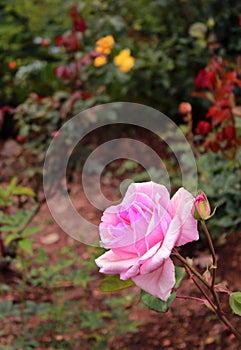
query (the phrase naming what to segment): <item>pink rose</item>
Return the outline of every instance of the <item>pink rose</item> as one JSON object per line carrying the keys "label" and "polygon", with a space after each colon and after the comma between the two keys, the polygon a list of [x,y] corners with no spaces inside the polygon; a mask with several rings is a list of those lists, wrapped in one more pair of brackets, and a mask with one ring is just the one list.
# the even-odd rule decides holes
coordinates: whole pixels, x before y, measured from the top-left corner
{"label": "pink rose", "polygon": [[106,209],[102,217],[102,221],[100,227],[101,246],[110,250],[95,260],[100,269],[100,273],[111,274],[120,274],[120,279],[126,280],[131,278],[135,284],[145,291],[163,300],[167,300],[175,283],[175,274],[174,265],[170,257],[171,252],[174,246],[179,246],[194,240],[198,240],[197,222],[192,215],[191,211],[192,209],[194,198],[187,190],[181,187],[171,199],[168,190],[162,185],[152,182],[131,184],[128,189],[121,204]]}

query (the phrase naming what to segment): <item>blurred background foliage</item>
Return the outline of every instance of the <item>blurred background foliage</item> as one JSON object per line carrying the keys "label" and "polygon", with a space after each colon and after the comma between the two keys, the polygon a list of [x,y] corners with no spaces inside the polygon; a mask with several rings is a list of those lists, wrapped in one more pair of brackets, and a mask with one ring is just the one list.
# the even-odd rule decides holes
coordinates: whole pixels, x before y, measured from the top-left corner
{"label": "blurred background foliage", "polygon": [[[115,50],[126,47],[130,49],[136,60],[134,69],[128,75],[120,74],[110,65],[94,71],[95,79],[100,75],[101,83],[105,85],[105,91],[110,101],[118,99],[144,103],[158,108],[169,115],[176,114],[178,101],[187,99],[193,87],[193,77],[197,71],[207,63],[213,50],[219,51],[226,56],[236,56],[240,51],[241,41],[239,21],[240,7],[240,1],[222,2],[215,0],[195,0],[191,2],[184,0],[146,0],[90,1],[77,1],[78,8],[86,23],[87,29],[82,40],[82,46],[78,53],[94,48],[96,39],[109,34],[114,36],[116,43]],[[54,39],[71,29],[71,19],[68,15],[69,10],[74,1],[48,0],[39,1],[29,0],[12,0],[7,2],[0,0],[1,18],[0,34],[1,62],[1,105],[11,104],[15,106],[24,100],[31,91],[46,96],[61,88],[61,83],[53,73],[53,68],[66,61],[67,57],[62,51],[56,50]],[[16,66],[13,70],[9,67],[10,62],[15,62]],[[98,83],[98,78],[94,88]]]}
{"label": "blurred background foliage", "polygon": [[[120,0],[116,1],[106,0],[65,1],[59,0],[12,0],[6,1],[0,0],[0,51],[1,57],[0,70],[1,74],[0,87],[0,130],[2,138],[15,137],[17,141],[24,149],[31,150],[35,163],[43,161],[45,149],[56,132],[66,120],[81,111],[98,104],[115,101],[125,101],[141,103],[156,108],[179,123],[183,121],[178,109],[179,102],[187,100],[192,104],[193,131],[199,119],[203,119],[211,101],[192,97],[195,75],[206,66],[212,57],[221,57],[240,74],[241,30],[241,3],[237,0],[221,2],[217,0]],[[106,63],[99,66],[95,66],[95,59],[99,54],[96,50],[96,41],[107,36],[112,36],[114,40],[113,46],[106,57]],[[127,48],[134,60],[134,66],[125,73],[115,63],[115,58]],[[240,100],[240,88],[235,87],[234,95],[238,104]],[[201,165],[200,172],[217,172]],[[204,163],[214,164],[212,159],[207,155]],[[23,157],[22,168],[31,161]],[[235,205],[233,213],[237,212],[238,201]]]}

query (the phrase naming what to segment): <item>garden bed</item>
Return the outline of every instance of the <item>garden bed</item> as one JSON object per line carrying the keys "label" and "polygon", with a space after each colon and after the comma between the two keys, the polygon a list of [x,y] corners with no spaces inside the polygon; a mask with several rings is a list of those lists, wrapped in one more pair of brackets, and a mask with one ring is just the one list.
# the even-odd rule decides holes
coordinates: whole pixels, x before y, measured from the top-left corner
{"label": "garden bed", "polygon": [[[53,343],[53,349],[63,349],[62,344],[67,344],[65,349],[84,350],[95,349],[98,343],[99,349],[129,349],[133,350],[160,349],[176,350],[181,349],[218,349],[236,350],[240,346],[230,333],[212,314],[207,308],[193,301],[180,299],[176,299],[166,314],[159,314],[144,307],[139,301],[139,288],[133,287],[122,292],[108,294],[99,292],[99,283],[102,278],[96,266],[96,270],[92,269],[91,274],[94,279],[89,282],[87,296],[86,291],[82,286],[75,286],[70,279],[51,287],[51,275],[49,288],[27,286],[25,294],[25,302],[29,300],[39,304],[45,302],[51,302],[53,309],[59,307],[60,299],[63,304],[75,301],[79,309],[107,311],[107,307],[103,302],[111,297],[122,298],[130,293],[135,296],[132,300],[124,302],[124,309],[129,311],[129,319],[141,324],[136,333],[128,332],[128,327],[125,334],[118,335],[118,326],[115,334],[106,334],[107,330],[100,327],[95,330],[96,334],[105,339],[105,345],[94,339],[91,323],[95,321],[93,317],[86,329],[81,329],[81,320],[76,320],[74,327],[76,331],[65,329],[63,334],[59,333],[61,327],[50,320],[43,321],[40,317],[32,315],[28,320],[27,328],[29,332],[37,326],[41,328],[49,322],[49,325],[38,340],[39,344],[36,349],[52,348],[49,344]],[[67,246],[71,246],[80,261],[89,260],[89,252],[87,252],[87,246],[70,238],[53,220],[45,203],[34,220],[35,224],[41,225],[41,232],[36,234],[34,238],[35,242],[33,246],[35,254],[40,246],[48,257],[48,264],[57,265],[58,251]],[[241,247],[241,236],[239,231],[228,238],[226,244],[218,248],[217,254],[219,258],[218,281],[231,281],[230,289],[241,290],[240,270],[241,258],[239,251]],[[21,304],[21,293],[18,289],[22,282],[22,276],[15,268],[10,272],[0,272],[1,284],[9,286],[9,291],[2,293],[1,299],[11,301],[17,304]],[[12,339],[22,332],[22,325],[19,317],[10,316],[11,328],[6,320],[1,320],[1,328],[4,329],[1,343],[3,347]],[[205,250],[201,252],[199,243],[187,247],[186,253],[193,255],[199,267],[203,272],[209,255]],[[199,295],[188,278],[184,278],[178,294],[186,294]],[[233,315],[224,297],[223,303],[225,312],[232,319],[235,326],[239,328],[240,320]],[[86,215],[97,223],[100,218],[89,208],[85,208]],[[81,207],[81,194],[78,190],[78,195],[74,195],[75,205]],[[113,193],[114,187],[106,186],[105,193]],[[72,184],[72,191],[76,194],[76,185]],[[112,323],[111,318],[107,323]],[[68,318],[68,312],[64,315]],[[77,263],[76,269],[80,268]]]}

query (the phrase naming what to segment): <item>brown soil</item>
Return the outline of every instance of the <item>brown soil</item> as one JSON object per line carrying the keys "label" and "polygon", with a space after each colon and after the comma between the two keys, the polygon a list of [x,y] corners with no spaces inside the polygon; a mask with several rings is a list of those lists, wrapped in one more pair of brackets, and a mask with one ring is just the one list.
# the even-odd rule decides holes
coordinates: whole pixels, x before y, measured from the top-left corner
{"label": "brown soil", "polygon": [[[207,308],[194,301],[181,299],[176,299],[166,314],[160,314],[150,310],[138,304],[132,307],[130,315],[131,319],[141,322],[138,333],[117,337],[112,342],[111,349],[130,349],[134,350],[161,349],[171,350],[188,349],[238,350],[240,346],[238,342],[228,330],[212,314]],[[62,247],[74,242],[74,245],[79,252],[80,256],[86,258],[86,246],[72,239],[60,229],[58,225],[53,221],[51,225],[45,224],[53,220],[45,203],[35,219],[36,223],[42,223],[43,233],[36,235],[35,248],[42,245],[47,254],[51,257],[51,261],[56,260],[56,252]],[[241,234],[238,232],[228,238],[227,243],[216,250],[219,258],[218,279],[221,281],[228,281],[229,287],[233,290],[241,290],[241,281],[240,277],[241,269],[241,256],[239,252],[241,248]],[[99,301],[109,296],[98,291],[98,280],[102,277],[96,272],[97,280],[91,284],[91,289],[88,302],[94,305],[99,303]],[[199,295],[189,278],[185,278],[178,292],[179,295],[186,295],[190,294],[195,296]],[[226,295],[222,295],[223,306],[227,316],[231,319],[236,328],[240,329],[241,322],[239,318],[233,315],[229,307],[226,299]],[[11,274],[1,274],[1,282],[14,285],[20,277],[12,271]],[[195,262],[200,265],[202,271],[205,264],[208,253],[194,250]],[[46,299],[46,293],[41,295],[40,291],[31,288],[29,292],[30,298],[34,299],[39,298],[43,300]],[[54,233],[58,235],[58,240],[52,243],[44,244],[41,243],[42,238]],[[81,291],[73,287],[69,289],[68,295],[70,299],[81,297]],[[95,215],[90,213],[90,208],[85,207],[86,215],[95,219]],[[88,342],[80,348],[84,350],[90,349]],[[135,286],[131,291],[138,294],[138,290]],[[113,195],[113,189],[106,187],[106,192],[110,191]],[[8,294],[7,299],[16,299],[16,295],[12,297]],[[80,201],[81,196],[78,190],[78,197]],[[73,184],[73,192],[76,191]],[[99,217],[95,220],[99,221]]]}
{"label": "brown soil", "polygon": [[[148,309],[138,302],[139,291],[137,287],[133,287],[116,295],[132,292],[137,294],[137,302],[130,309],[130,318],[141,323],[138,333],[127,333],[123,336],[118,336],[111,340],[111,350],[158,350],[162,349],[167,350],[191,349],[208,350],[240,350],[240,344],[229,331],[212,313],[208,308],[195,301],[183,299],[176,299],[166,314],[157,313]],[[56,254],[63,247],[73,244],[81,259],[88,259],[85,245],[69,237],[53,220],[46,204],[43,204],[34,221],[42,227],[42,231],[35,235],[34,252],[41,246],[54,264],[56,260]],[[217,248],[218,261],[217,280],[228,284],[231,290],[241,290],[241,232],[237,232],[228,238],[225,244]],[[97,224],[100,219],[100,212],[94,208],[87,202],[82,189],[77,184],[78,180],[70,184],[71,196],[75,207],[88,219]],[[194,260],[201,272],[204,272],[210,254],[197,243],[186,248],[183,253],[196,259]],[[88,305],[97,306],[108,296],[97,289],[101,277],[96,266],[95,281],[90,283],[90,288],[87,300]],[[110,181],[107,177],[103,181],[102,192],[111,199],[118,199],[120,195],[116,190],[119,184],[119,179]],[[14,269],[7,273],[0,272],[0,283],[7,284],[14,288],[21,283],[21,275]],[[186,277],[183,281],[177,295],[190,295],[199,297],[200,295],[193,285],[192,281]],[[241,330],[241,323],[240,318],[232,314],[225,294],[221,295],[223,310],[236,328]],[[29,287],[27,295],[29,300],[48,301],[49,297],[47,292],[38,288]],[[83,295],[83,290],[69,285],[68,290],[68,300],[79,300]],[[19,303],[19,292],[11,291],[0,295],[2,300],[13,300]],[[12,325],[12,336],[13,340],[20,328],[20,322],[15,320]],[[86,340],[82,345],[73,350],[91,350],[90,342]],[[6,349],[6,337],[0,341],[0,349]],[[39,320],[33,318],[31,326],[38,324]],[[79,332],[76,336],[81,338],[84,334]],[[2,323],[0,319],[0,328],[2,328]],[[43,347],[36,350],[45,350]],[[99,350],[105,350],[105,346]]]}

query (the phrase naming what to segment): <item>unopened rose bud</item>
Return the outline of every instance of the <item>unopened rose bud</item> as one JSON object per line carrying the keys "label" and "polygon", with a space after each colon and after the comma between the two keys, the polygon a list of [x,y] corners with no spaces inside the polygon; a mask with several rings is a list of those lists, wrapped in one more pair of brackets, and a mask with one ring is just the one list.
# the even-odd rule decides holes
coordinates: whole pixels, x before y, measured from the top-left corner
{"label": "unopened rose bud", "polygon": [[23,143],[25,140],[25,138],[20,134],[19,133],[16,137],[16,139],[19,143]]}
{"label": "unopened rose bud", "polygon": [[182,115],[186,115],[186,114],[191,112],[192,111],[192,107],[190,103],[186,102],[182,102],[179,106],[179,111]]}
{"label": "unopened rose bud", "polygon": [[43,46],[47,46],[51,43],[50,42],[48,38],[43,38],[41,42],[41,45]]}
{"label": "unopened rose bud", "polygon": [[211,216],[211,210],[209,202],[205,194],[202,192],[195,198],[194,203],[192,210],[192,214],[196,220],[206,220],[210,218]]}
{"label": "unopened rose bud", "polygon": [[15,61],[10,61],[9,64],[8,63],[10,69],[13,70],[17,67],[17,65]]}

